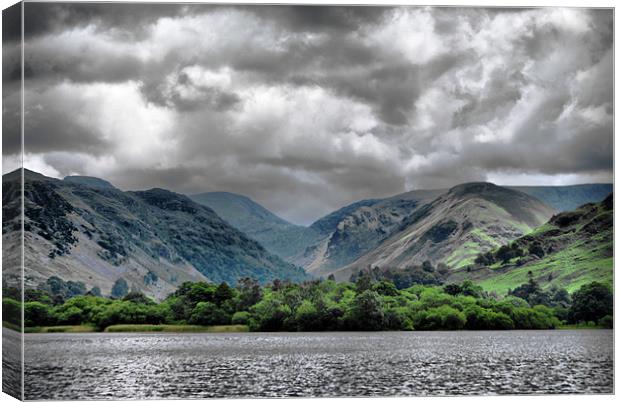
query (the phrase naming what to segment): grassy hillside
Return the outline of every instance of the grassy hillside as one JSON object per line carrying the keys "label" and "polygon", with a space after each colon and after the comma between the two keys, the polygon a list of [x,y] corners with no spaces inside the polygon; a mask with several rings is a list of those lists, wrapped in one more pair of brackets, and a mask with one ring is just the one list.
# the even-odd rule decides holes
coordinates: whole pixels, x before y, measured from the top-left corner
{"label": "grassy hillside", "polygon": [[510,245],[479,256],[472,268],[462,270],[453,276],[453,280],[466,277],[473,279],[487,290],[502,294],[526,282],[528,278],[528,272],[532,273],[537,282],[544,288],[555,286],[565,288],[570,292],[577,290],[581,285],[594,281],[611,284],[613,279],[613,196],[609,195],[602,203],[584,205],[574,211],[561,213],[551,218],[548,222],[527,235],[513,241]]}

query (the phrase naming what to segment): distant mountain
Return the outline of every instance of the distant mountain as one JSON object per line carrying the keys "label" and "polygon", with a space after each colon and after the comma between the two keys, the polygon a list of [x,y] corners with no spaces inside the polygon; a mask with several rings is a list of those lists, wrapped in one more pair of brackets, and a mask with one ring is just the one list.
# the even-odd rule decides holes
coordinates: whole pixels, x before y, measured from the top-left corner
{"label": "distant mountain", "polygon": [[560,186],[514,186],[509,188],[526,193],[539,199],[559,211],[571,211],[586,203],[599,202],[606,198],[609,194],[613,192],[613,184],[580,184],[582,185]]}
{"label": "distant mountain", "polygon": [[[277,279],[303,280],[307,276],[302,270],[269,253],[264,247],[224,221],[211,209],[195,202],[185,196],[161,189],[153,189],[146,191],[124,192],[91,179],[83,180],[57,180],[29,171],[25,171],[25,211],[26,285],[34,286],[54,275],[66,280],[81,281],[89,287],[97,286],[108,294],[115,280],[122,276],[132,287],[161,298],[185,281],[209,280],[215,282],[227,281],[234,284],[239,278],[250,276],[265,282]],[[20,174],[15,172],[3,176],[3,242],[14,245],[19,235],[19,201]],[[15,253],[20,250],[8,249],[5,252]]]}
{"label": "distant mountain", "polygon": [[529,232],[546,221],[554,213],[554,209],[535,198],[524,193],[488,183],[468,183],[454,187],[431,202],[421,205],[400,222],[398,229],[394,231],[379,245],[350,264],[334,272],[338,279],[347,279],[352,273],[369,266],[384,268],[401,268],[411,265],[420,264],[426,260],[436,263],[443,262],[454,268],[460,267],[472,262],[479,253],[494,248]]}
{"label": "distant mountain", "polygon": [[573,211],[561,213],[552,217],[548,222],[534,231],[513,241],[508,245],[480,255],[473,266],[456,272],[450,280],[473,279],[490,291],[495,291],[502,294],[528,281],[529,271],[542,288],[548,288],[555,285],[566,289],[570,292],[577,290],[581,285],[593,281],[598,281],[613,285],[613,194],[609,196],[599,203],[588,203]]}
{"label": "distant mountain", "polygon": [[320,233],[312,228],[295,225],[279,217],[246,196],[227,192],[208,192],[189,196],[191,199],[214,210],[221,218],[260,243],[269,251],[288,261],[298,254],[303,253],[306,247],[320,238]]}

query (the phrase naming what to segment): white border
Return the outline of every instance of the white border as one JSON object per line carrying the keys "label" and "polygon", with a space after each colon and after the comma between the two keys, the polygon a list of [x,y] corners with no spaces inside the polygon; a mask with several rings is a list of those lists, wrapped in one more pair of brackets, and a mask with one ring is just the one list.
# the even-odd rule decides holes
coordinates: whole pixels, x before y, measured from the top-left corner
{"label": "white border", "polygon": [[[132,0],[133,3],[226,3],[233,4],[237,3],[254,4],[317,4],[374,5],[400,5],[443,6],[515,7],[588,7],[614,8],[614,1],[604,0],[579,1],[565,0],[522,1],[506,0],[502,1],[480,0],[467,1],[463,0],[434,0],[414,1],[392,0],[388,1],[348,0],[331,1],[327,0],[301,1],[297,0],[281,1],[275,1],[245,0],[236,2],[228,0],[193,2],[173,0]],[[574,402],[587,400],[588,402],[611,401],[616,397],[605,395],[539,395],[529,396],[466,396],[457,398],[464,401],[495,400],[509,402],[538,401],[567,401]],[[366,399],[371,401],[394,400],[425,402],[446,400],[453,397],[404,397],[392,398],[376,397],[369,398],[284,398],[288,400],[311,402],[318,400],[328,400],[350,402]],[[616,75],[618,66],[616,62],[615,45],[617,41],[617,34],[615,28],[615,9],[614,10],[614,79]],[[614,178],[616,177],[618,167],[615,163],[615,156],[620,145],[614,140]],[[4,9],[16,3],[14,0],[0,0],[0,7]],[[0,402],[16,401],[16,400],[3,392],[0,396]],[[619,316],[619,303],[618,298],[614,297],[615,318]],[[620,234],[615,230],[614,237],[614,256],[615,256],[615,246],[620,238]],[[619,356],[618,349],[614,347],[614,369]],[[616,375],[614,381],[614,388],[617,393],[619,381]],[[233,399],[236,401],[251,402],[259,399]],[[614,106],[614,138],[615,140],[615,119],[617,111]],[[617,227],[618,219],[617,213],[614,217],[614,227]],[[614,86],[614,105],[618,89]],[[95,0],[84,0],[80,2],[100,2]],[[188,400],[162,400],[166,402]],[[208,401],[225,399],[204,399]],[[614,258],[614,268],[616,265],[616,256]],[[111,3],[124,1],[108,1]],[[0,81],[0,93],[2,87]],[[0,19],[0,30],[2,24]],[[614,329],[614,339],[616,331]]]}

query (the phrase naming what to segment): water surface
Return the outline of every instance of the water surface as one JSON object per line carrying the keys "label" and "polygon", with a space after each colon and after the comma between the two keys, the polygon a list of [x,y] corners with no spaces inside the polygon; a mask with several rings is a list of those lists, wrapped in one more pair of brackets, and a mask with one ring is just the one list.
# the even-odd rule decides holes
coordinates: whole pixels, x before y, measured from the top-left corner
{"label": "water surface", "polygon": [[435,395],[551,393],[613,393],[613,332],[609,330],[563,331],[402,332],[331,333],[161,334],[26,334],[26,399],[176,398],[237,397]]}

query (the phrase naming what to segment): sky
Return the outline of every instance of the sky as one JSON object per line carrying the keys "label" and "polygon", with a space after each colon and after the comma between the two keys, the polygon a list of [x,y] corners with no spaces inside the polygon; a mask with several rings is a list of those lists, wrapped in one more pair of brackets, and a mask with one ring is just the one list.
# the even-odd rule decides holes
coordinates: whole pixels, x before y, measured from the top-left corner
{"label": "sky", "polygon": [[[490,181],[502,185],[556,185],[613,181],[613,11],[569,8],[514,9],[389,7],[252,6],[25,3],[25,167],[53,177],[79,174],[105,178],[123,190],[161,187],[188,194],[210,191],[227,191],[246,195],[289,221],[305,225],[343,205],[365,198],[379,198],[415,189],[445,188],[468,181]],[[15,116],[19,116],[20,38],[6,29],[3,33],[3,173],[18,167],[20,144]]]}

